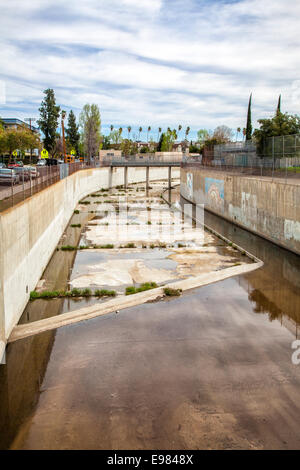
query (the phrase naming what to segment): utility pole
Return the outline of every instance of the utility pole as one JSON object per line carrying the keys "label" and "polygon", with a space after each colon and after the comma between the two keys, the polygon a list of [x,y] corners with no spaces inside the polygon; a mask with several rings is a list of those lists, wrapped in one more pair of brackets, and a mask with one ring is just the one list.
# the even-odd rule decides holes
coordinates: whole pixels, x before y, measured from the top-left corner
{"label": "utility pole", "polygon": [[[25,122],[29,122],[30,130],[31,132],[32,128],[32,122],[34,122],[37,120],[34,118],[29,117],[31,118],[25,118],[24,120]],[[32,163],[32,149],[30,149],[30,163]]]}
{"label": "utility pole", "polygon": [[65,138],[64,121],[64,120],[66,116],[66,111],[62,111],[61,114],[62,131],[63,145],[64,161],[66,164],[66,151]]}

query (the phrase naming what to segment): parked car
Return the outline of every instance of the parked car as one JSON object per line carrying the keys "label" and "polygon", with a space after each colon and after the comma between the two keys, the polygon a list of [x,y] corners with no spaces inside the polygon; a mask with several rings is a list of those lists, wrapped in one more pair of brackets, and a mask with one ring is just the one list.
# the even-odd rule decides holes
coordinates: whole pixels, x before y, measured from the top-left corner
{"label": "parked car", "polygon": [[31,178],[34,179],[38,177],[39,175],[39,173],[36,167],[32,166],[25,166],[24,169],[28,174],[29,179],[31,174]]}
{"label": "parked car", "polygon": [[9,168],[22,167],[24,166],[22,161],[17,161],[19,162],[14,162],[8,163],[7,167]]}
{"label": "parked car", "polygon": [[54,166],[58,164],[57,159],[52,158],[48,158],[47,160],[46,158],[46,162],[47,166]]}
{"label": "parked car", "polygon": [[4,168],[0,168],[0,182],[5,183],[11,184],[11,183],[15,184],[19,183],[20,178],[19,177],[19,176],[14,169]]}
{"label": "parked car", "polygon": [[37,161],[37,166],[46,166],[47,164],[45,159],[42,159]]}
{"label": "parked car", "polygon": [[6,165],[4,163],[0,163],[0,170],[2,168],[6,168]]}

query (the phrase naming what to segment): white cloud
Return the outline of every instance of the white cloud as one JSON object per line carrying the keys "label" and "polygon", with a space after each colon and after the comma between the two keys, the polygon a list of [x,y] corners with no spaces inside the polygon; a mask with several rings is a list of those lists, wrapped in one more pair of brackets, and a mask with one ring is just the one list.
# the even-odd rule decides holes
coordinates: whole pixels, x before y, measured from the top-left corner
{"label": "white cloud", "polygon": [[253,91],[253,118],[269,115],[274,111],[279,93],[283,93],[283,106],[288,112],[299,113],[299,50],[298,19],[300,15],[300,3],[288,3],[283,0],[243,0],[235,2],[225,2],[198,0],[106,0],[66,1],[62,4],[57,0],[10,1],[2,7],[3,24],[0,35],[1,47],[0,51],[1,79],[5,81],[7,93],[6,104],[0,114],[13,114],[15,110],[30,109],[36,113],[44,89],[49,86],[55,88],[58,100],[64,107],[69,106],[79,110],[86,101],[94,101],[100,105],[103,122],[123,124],[175,126],[178,122],[196,128],[206,126],[212,128],[220,124],[244,126],[249,93]]}

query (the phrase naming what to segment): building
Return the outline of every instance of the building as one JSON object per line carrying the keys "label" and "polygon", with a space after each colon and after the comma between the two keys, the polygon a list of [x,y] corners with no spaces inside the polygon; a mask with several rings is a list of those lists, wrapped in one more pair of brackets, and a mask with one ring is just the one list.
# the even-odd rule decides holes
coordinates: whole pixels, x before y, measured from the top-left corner
{"label": "building", "polygon": [[[38,128],[32,125],[17,118],[1,118],[1,121],[3,125],[4,129],[14,129],[16,130],[24,128],[30,129],[34,133],[38,134],[40,133]],[[24,152],[26,157],[38,157],[39,153],[39,149],[35,149],[31,151],[27,150]]]}
{"label": "building", "polygon": [[5,129],[18,129],[24,127],[25,127],[32,130],[33,132],[38,133],[39,133],[39,129],[38,128],[27,123],[19,119],[15,118],[1,118],[1,120]]}
{"label": "building", "polygon": [[122,157],[122,152],[121,150],[109,149],[107,150],[100,150],[99,155],[99,160],[102,161],[106,158],[115,158],[117,159]]}

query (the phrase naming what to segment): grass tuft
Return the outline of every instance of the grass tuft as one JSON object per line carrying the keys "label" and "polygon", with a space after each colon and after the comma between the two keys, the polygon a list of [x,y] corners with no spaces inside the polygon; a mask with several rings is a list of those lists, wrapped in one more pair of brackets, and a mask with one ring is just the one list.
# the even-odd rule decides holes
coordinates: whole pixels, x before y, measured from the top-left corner
{"label": "grass tuft", "polygon": [[182,291],[181,289],[165,288],[164,289],[164,294],[167,296],[179,296],[181,295]]}
{"label": "grass tuft", "polygon": [[94,294],[95,296],[100,297],[115,297],[117,295],[116,291],[112,290],[111,291],[109,290],[103,289],[101,290],[97,289]]}
{"label": "grass tuft", "polygon": [[145,291],[153,289],[158,287],[158,285],[154,282],[150,282],[146,283],[143,283],[140,287],[136,288],[135,286],[131,286],[126,288],[125,295],[130,295]]}

